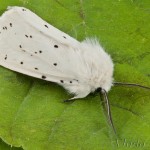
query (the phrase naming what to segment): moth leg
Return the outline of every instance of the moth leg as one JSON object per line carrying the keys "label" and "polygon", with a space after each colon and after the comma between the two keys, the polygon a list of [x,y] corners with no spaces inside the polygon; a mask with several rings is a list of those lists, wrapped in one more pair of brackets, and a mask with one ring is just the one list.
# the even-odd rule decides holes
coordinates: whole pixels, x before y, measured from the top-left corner
{"label": "moth leg", "polygon": [[71,102],[76,100],[80,100],[80,98],[83,98],[87,96],[87,93],[86,95],[82,96],[84,95],[80,96],[82,95],[78,95],[66,100],[63,101],[65,102]]}
{"label": "moth leg", "polygon": [[71,98],[63,101],[66,102],[71,102],[79,99],[79,97],[75,97]]}
{"label": "moth leg", "polygon": [[103,89],[100,90],[100,95],[102,99],[102,101],[103,99],[105,103],[103,103],[103,107],[107,117],[108,121],[112,128],[115,134],[116,135],[117,135],[116,132],[116,130],[113,123],[111,112],[109,100],[107,94],[107,92]]}
{"label": "moth leg", "polygon": [[89,94],[89,91],[80,91],[80,93],[78,92],[79,93],[75,92],[76,93],[78,93],[73,97],[69,99],[63,101],[65,102],[69,102],[73,101],[78,100],[85,97]]}
{"label": "moth leg", "polygon": [[76,100],[72,98],[71,99],[63,100],[63,102],[72,102]]}

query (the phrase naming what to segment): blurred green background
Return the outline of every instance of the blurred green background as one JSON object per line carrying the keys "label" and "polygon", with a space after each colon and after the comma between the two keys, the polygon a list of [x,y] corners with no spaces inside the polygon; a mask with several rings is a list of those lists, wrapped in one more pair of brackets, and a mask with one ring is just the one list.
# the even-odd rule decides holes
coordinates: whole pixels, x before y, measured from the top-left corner
{"label": "blurred green background", "polygon": [[[104,114],[100,101],[99,95],[95,94],[91,94],[83,100],[67,104],[63,104],[63,100],[71,97],[63,88],[53,83],[43,81],[17,73],[13,72],[0,66],[0,139],[0,150],[5,150],[10,149],[15,150],[19,149],[32,150],[82,150],[144,150],[150,150],[150,92],[144,89],[124,87],[113,87],[109,93],[109,96],[114,123],[118,134],[117,140],[108,124],[107,119]],[[150,0],[91,0],[41,0],[0,0],[0,15],[4,12],[8,6],[22,6],[31,10],[52,25],[80,41],[84,40],[87,37],[97,37],[106,51],[112,56],[115,66],[114,80],[117,81],[138,83],[144,85],[150,86]]]}

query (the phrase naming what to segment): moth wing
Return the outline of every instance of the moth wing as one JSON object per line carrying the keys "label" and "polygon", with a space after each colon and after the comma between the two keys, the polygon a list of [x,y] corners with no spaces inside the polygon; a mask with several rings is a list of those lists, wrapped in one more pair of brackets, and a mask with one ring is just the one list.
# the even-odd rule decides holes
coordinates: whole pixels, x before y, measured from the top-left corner
{"label": "moth wing", "polygon": [[10,14],[12,10],[13,14],[14,12],[18,13],[21,17],[33,27],[35,28],[46,36],[56,40],[57,41],[58,41],[65,45],[71,45],[76,47],[79,43],[78,41],[67,34],[61,31],[48,23],[34,13],[28,9],[23,7],[19,7],[15,6],[11,7],[9,5],[8,10],[10,10]]}
{"label": "moth wing", "polygon": [[79,77],[81,80],[85,71],[85,64],[82,58],[81,53],[78,47],[80,43],[63,32],[50,25],[28,9],[21,7],[12,7],[2,15],[0,19],[0,65],[15,71],[31,76],[44,79],[50,81],[60,83],[71,84],[73,85],[78,83]]}

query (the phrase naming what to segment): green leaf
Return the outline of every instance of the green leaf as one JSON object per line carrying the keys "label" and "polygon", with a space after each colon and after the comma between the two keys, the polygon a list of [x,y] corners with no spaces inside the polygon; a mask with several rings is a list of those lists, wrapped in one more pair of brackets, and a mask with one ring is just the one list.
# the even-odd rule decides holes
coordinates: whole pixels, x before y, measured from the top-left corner
{"label": "green leaf", "polygon": [[0,150],[22,150],[22,148],[18,148],[8,145],[5,143],[0,139]]}
{"label": "green leaf", "polygon": [[[109,93],[109,96],[114,124],[116,128],[118,139],[114,136],[113,132],[109,126],[101,105],[99,95],[95,94],[91,94],[83,100],[79,100],[69,104],[63,103],[63,100],[70,97],[64,89],[54,83],[38,80],[0,67],[0,136],[6,143],[15,147],[23,147],[23,149],[36,150],[55,149],[60,150],[64,149],[69,150],[77,150],[81,149],[86,150],[111,150],[115,149],[122,150],[130,149],[135,150],[146,150],[150,149],[150,91],[134,87],[113,87]],[[87,37],[97,37],[108,53],[112,56],[115,66],[114,78],[116,81],[133,82],[145,85],[150,86],[150,41],[150,8],[150,0],[137,1],[139,0],[110,0],[100,1],[94,0],[90,1],[76,0],[72,1],[64,0],[49,0],[45,1],[29,0],[8,0],[4,1],[0,0],[0,11],[1,15],[5,11],[6,7],[15,5],[19,6],[23,6],[33,11],[45,20],[57,28],[67,33],[80,41]]]}

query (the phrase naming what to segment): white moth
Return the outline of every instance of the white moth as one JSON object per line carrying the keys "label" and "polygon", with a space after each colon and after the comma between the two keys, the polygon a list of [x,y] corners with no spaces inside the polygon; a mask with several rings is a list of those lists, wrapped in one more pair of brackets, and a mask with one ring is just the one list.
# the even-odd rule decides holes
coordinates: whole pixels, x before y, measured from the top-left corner
{"label": "white moth", "polygon": [[106,92],[108,92],[113,84],[113,70],[114,66],[111,58],[103,49],[99,43],[96,39],[86,39],[85,41],[81,42],[78,41],[61,31],[57,29],[43,20],[35,14],[29,10],[25,8],[21,7],[9,7],[7,11],[0,17],[0,65],[14,71],[45,80],[54,82],[62,86],[71,93],[73,93],[75,96],[69,100],[86,97],[89,93],[93,92],[97,89],[101,89],[102,93],[103,93],[107,103],[107,110],[110,122],[113,127],[111,118],[110,109]]}
{"label": "white moth", "polygon": [[55,82],[61,85],[71,93],[75,94],[75,98],[82,98],[86,96],[100,87],[104,90],[109,91],[112,85],[113,63],[110,57],[102,48],[96,39],[87,39],[83,42],[79,42],[63,32],[57,29],[43,20],[35,14],[29,10],[25,8],[21,7],[9,7],[8,11],[4,13],[0,19],[0,65],[15,71],[31,76],[50,81]]}

